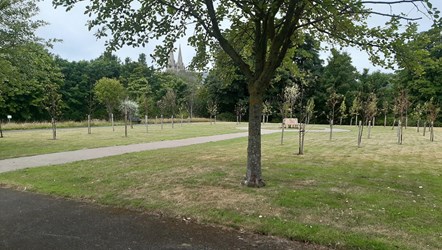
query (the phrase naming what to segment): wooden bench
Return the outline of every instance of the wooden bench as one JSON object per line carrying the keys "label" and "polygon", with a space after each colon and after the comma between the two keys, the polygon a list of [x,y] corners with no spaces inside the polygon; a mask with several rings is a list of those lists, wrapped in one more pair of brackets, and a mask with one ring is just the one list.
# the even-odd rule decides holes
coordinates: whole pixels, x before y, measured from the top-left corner
{"label": "wooden bench", "polygon": [[297,118],[284,118],[283,123],[284,128],[298,128],[299,125],[298,120]]}

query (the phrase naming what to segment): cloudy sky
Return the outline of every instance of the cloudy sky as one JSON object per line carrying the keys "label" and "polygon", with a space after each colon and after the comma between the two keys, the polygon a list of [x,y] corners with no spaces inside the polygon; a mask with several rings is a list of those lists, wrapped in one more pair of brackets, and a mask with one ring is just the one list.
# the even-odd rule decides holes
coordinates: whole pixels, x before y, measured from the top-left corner
{"label": "cloudy sky", "polygon": [[[36,18],[49,22],[49,25],[39,29],[37,34],[41,37],[48,39],[53,38],[62,39],[63,42],[55,44],[52,52],[67,60],[74,61],[95,59],[103,53],[104,49],[104,40],[98,40],[94,37],[93,32],[88,30],[86,26],[88,18],[84,13],[84,3],[78,4],[70,11],[67,13],[63,7],[53,8],[50,0],[39,1],[40,13]],[[115,53],[123,60],[127,57],[137,60],[139,53],[151,54],[157,42],[152,42],[144,48],[139,48],[125,47]],[[360,71],[364,68],[368,68],[372,71],[379,69],[372,66],[365,53],[352,48],[343,49],[352,55],[353,63]],[[183,39],[176,43],[176,46],[182,45],[183,59],[186,65],[190,62],[195,53],[192,47],[187,45],[186,39]],[[428,18],[424,18],[421,22],[421,30],[426,30],[430,27],[431,22]],[[400,11],[412,14],[416,12],[415,8],[410,5]],[[442,11],[442,0],[433,0],[433,5]],[[328,57],[328,53],[321,53],[324,60]],[[376,22],[381,20],[373,20]]]}

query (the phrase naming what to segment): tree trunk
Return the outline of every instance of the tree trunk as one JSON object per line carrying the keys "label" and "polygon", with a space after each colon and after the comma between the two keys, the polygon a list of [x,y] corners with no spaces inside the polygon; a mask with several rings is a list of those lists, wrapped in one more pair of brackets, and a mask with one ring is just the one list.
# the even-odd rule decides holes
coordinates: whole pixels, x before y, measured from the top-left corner
{"label": "tree trunk", "polygon": [[283,145],[284,135],[284,131],[285,127],[284,120],[286,118],[283,117],[281,129],[282,129],[281,132],[281,145]]}
{"label": "tree trunk", "polygon": [[163,116],[162,114],[160,118],[161,119],[160,123],[161,121],[161,131],[163,128]]}
{"label": "tree trunk", "polygon": [[351,117],[350,124],[351,127],[352,125],[353,117]]}
{"label": "tree trunk", "polygon": [[112,130],[115,131],[114,122],[114,116],[112,112],[111,116],[111,120]]}
{"label": "tree trunk", "polygon": [[372,126],[371,121],[369,121],[368,124],[368,137],[366,138],[370,139],[371,135],[371,124]]}
{"label": "tree trunk", "polygon": [[330,119],[330,134],[329,139],[332,140],[333,126],[333,122],[334,124],[333,119]]}
{"label": "tree trunk", "polygon": [[396,121],[396,119],[394,119],[392,127],[392,131],[394,129]]}
{"label": "tree trunk", "polygon": [[0,138],[3,138],[3,133],[2,126],[3,120],[0,120]]}
{"label": "tree trunk", "polygon": [[216,124],[217,118],[216,114],[214,117],[214,124]]}
{"label": "tree trunk", "polygon": [[89,115],[91,114],[87,115],[87,122],[88,130],[88,134],[91,134],[91,115]]}
{"label": "tree trunk", "polygon": [[341,116],[340,118],[340,125],[342,125],[342,122],[343,118]]}
{"label": "tree trunk", "polygon": [[146,123],[146,133],[149,133],[149,119],[146,114],[144,117],[144,123]]}
{"label": "tree trunk", "polygon": [[209,115],[210,126],[211,124],[212,126],[212,115]]}
{"label": "tree trunk", "polygon": [[190,116],[189,119],[190,117],[189,121],[191,121],[193,117],[193,102],[190,106]]}
{"label": "tree trunk", "polygon": [[419,134],[420,126],[420,119],[418,119],[417,122],[417,131]]}
{"label": "tree trunk", "polygon": [[300,125],[299,123],[299,150],[298,154],[300,155],[304,155],[304,144],[305,128],[305,123],[301,123]]}
{"label": "tree trunk", "polygon": [[387,115],[385,112],[384,117],[384,127],[386,127],[387,123]]}
{"label": "tree trunk", "polygon": [[359,128],[358,133],[358,147],[361,147],[362,139],[363,130],[362,121],[359,121],[358,130]]}
{"label": "tree trunk", "polygon": [[423,136],[425,136],[426,132],[427,123],[425,120],[423,128]]}
{"label": "tree trunk", "polygon": [[56,123],[55,118],[53,118],[51,119],[52,129],[52,139],[55,140],[56,140]]}
{"label": "tree trunk", "polygon": [[398,140],[398,144],[401,145],[402,145],[402,124],[400,120],[398,122],[397,134]]}
{"label": "tree trunk", "polygon": [[355,118],[355,125],[358,126],[358,115],[356,115]]}
{"label": "tree trunk", "polygon": [[248,137],[247,160],[247,168],[246,177],[243,184],[250,187],[262,187],[266,185],[262,179],[261,166],[261,117],[263,101],[262,94],[257,93],[257,89],[253,89],[253,87],[249,87],[249,91],[250,95],[249,100],[249,114]]}
{"label": "tree trunk", "polygon": [[128,119],[128,112],[126,107],[125,110],[124,122],[125,126],[125,137],[127,137],[127,127],[128,123],[127,125]]}
{"label": "tree trunk", "polygon": [[174,128],[174,117],[172,114],[171,118],[172,128]]}
{"label": "tree trunk", "polygon": [[239,116],[237,114],[236,119],[236,124],[239,125]]}
{"label": "tree trunk", "polygon": [[434,126],[434,122],[432,121],[431,120],[430,129],[430,141],[433,142],[434,140],[434,128],[433,130]]}
{"label": "tree trunk", "polygon": [[180,124],[182,127],[183,123],[183,115],[181,115],[181,119]]}

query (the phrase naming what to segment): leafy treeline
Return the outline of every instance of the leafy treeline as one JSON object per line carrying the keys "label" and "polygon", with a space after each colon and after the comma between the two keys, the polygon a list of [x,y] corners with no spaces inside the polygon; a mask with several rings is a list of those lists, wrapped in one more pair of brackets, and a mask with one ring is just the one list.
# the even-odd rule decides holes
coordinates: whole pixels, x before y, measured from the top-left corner
{"label": "leafy treeline", "polygon": [[[71,62],[52,55],[47,50],[48,44],[33,35],[35,30],[46,23],[32,20],[38,9],[33,1],[22,0],[18,1],[1,1],[0,8],[0,111],[2,119],[11,114],[14,120],[25,121],[47,120],[54,118],[65,120],[85,120],[87,115],[100,119],[106,119],[113,112],[119,118],[124,117],[118,106],[126,99],[138,103],[138,115],[161,116],[201,116],[218,115],[219,119],[232,120],[247,115],[248,92],[246,78],[222,50],[214,51],[214,66],[204,78],[201,74],[185,71],[164,72],[147,65],[146,54],[140,54],[136,61],[127,58],[123,61],[109,53],[104,53],[98,58],[88,61]],[[319,57],[319,42],[308,35],[298,37],[298,46],[290,49],[290,57],[282,63],[264,96],[263,114],[271,121],[281,121],[282,117],[290,116],[313,122],[355,124],[358,119],[366,122],[374,117],[387,118],[391,121],[409,116],[415,120],[435,121],[442,98],[442,42],[440,28],[434,28],[426,32],[421,33],[403,47],[397,63],[401,69],[394,74],[364,71],[358,73],[349,54],[332,48],[330,56],[325,64]],[[103,97],[96,83],[103,79],[116,80],[122,89],[114,88],[118,95],[107,99],[114,102],[111,106]],[[240,46],[249,47],[246,40]],[[378,119],[377,123],[382,123],[384,119]]]}
{"label": "leafy treeline", "polygon": [[[84,120],[87,114],[91,114],[93,118],[105,119],[109,113],[113,113],[122,116],[118,109],[119,103],[127,99],[137,102],[140,108],[138,115],[148,114],[152,117],[161,115],[168,116],[177,115],[179,111],[186,111],[186,115],[201,116],[207,115],[205,108],[206,102],[200,74],[185,71],[175,72],[162,72],[147,65],[145,54],[140,54],[137,62],[127,58],[123,62],[117,57],[106,52],[99,58],[89,61],[70,62],[60,58],[54,59],[64,75],[64,83],[61,88],[63,96],[64,110],[62,120]],[[105,78],[117,80],[122,85],[122,90],[117,90],[120,94],[110,101],[118,103],[110,106],[105,102],[106,97],[99,97],[102,92],[96,83]],[[173,100],[167,100],[167,93],[172,93],[177,97]],[[161,102],[166,102],[166,109],[162,109]],[[168,109],[172,106],[177,109]]]}
{"label": "leafy treeline", "polygon": [[[305,121],[308,115],[308,106],[314,104],[313,114],[309,117],[311,122],[329,123],[332,115],[335,124],[355,124],[358,119],[367,122],[375,117],[380,118],[374,121],[378,124],[383,124],[386,116],[389,126],[395,119],[399,120],[402,112],[414,122],[427,120],[430,112],[429,106],[439,106],[442,101],[442,40],[440,36],[440,29],[435,28],[425,32],[421,33],[403,48],[403,54],[412,50],[414,56],[417,50],[420,58],[413,58],[397,63],[401,69],[394,73],[370,72],[366,69],[359,73],[352,64],[352,59],[348,53],[332,49],[331,54],[325,63],[319,58],[319,43],[308,36],[304,37],[302,45],[296,49],[292,57],[295,68],[281,67],[272,81],[270,89],[265,96],[266,104],[263,109],[270,109],[270,120],[281,122],[281,116],[291,116],[300,118]],[[244,87],[244,78],[237,69],[231,67],[232,63],[219,51],[214,68],[211,70],[205,84],[209,92],[209,99],[217,99],[220,105],[220,117],[232,117],[235,112],[236,106],[248,98],[247,91]],[[284,106],[285,99],[284,94],[288,89],[294,87],[298,90],[295,96],[294,104]],[[401,111],[399,101],[402,93],[406,93],[407,104],[405,110]]]}
{"label": "leafy treeline", "polygon": [[[167,116],[183,114],[187,117],[191,115],[203,117],[211,115],[207,109],[209,102],[217,103],[218,118],[232,121],[236,119],[238,108],[242,106],[242,115],[247,117],[247,103],[248,95],[244,79],[221,52],[216,58],[214,67],[203,79],[201,74],[184,71],[163,72],[148,65],[145,54],[140,54],[136,62],[127,57],[124,61],[109,53],[104,53],[98,58],[88,61],[71,62],[61,58],[52,56],[43,46],[36,43],[29,43],[10,52],[15,60],[21,59],[26,66],[21,66],[20,61],[9,60],[15,71],[2,87],[9,89],[2,96],[2,113],[12,115],[15,120],[49,120],[50,116],[42,104],[49,92],[49,82],[56,83],[62,98],[60,120],[85,120],[88,114],[97,119],[107,119],[109,112],[115,113],[118,119],[124,116],[118,110],[118,103],[109,111],[104,102],[100,102],[96,90],[97,83],[101,78],[117,79],[123,88],[117,102],[129,99],[138,103],[140,117],[147,113],[151,117],[163,115]],[[310,117],[310,122],[328,123],[333,109],[335,124],[355,124],[358,119],[363,119],[367,114],[371,99],[376,98],[375,108],[371,112],[378,117],[377,124],[383,124],[386,113],[390,124],[399,114],[397,108],[397,98],[402,90],[406,91],[410,104],[407,111],[413,120],[425,120],[427,111],[422,109],[431,102],[437,106],[442,100],[441,42],[435,29],[419,34],[416,40],[408,44],[410,48],[421,51],[421,63],[416,67],[398,71],[394,74],[364,71],[359,73],[352,64],[352,60],[349,54],[333,49],[326,63],[320,59],[318,42],[307,36],[292,57],[295,68],[281,67],[278,71],[266,96],[266,113],[271,120],[281,122],[281,117],[285,115],[306,119],[308,102],[315,107]],[[284,106],[284,90],[295,86],[297,91],[289,108]],[[333,108],[329,105],[331,97],[338,98]],[[9,72],[5,69],[2,76]]]}

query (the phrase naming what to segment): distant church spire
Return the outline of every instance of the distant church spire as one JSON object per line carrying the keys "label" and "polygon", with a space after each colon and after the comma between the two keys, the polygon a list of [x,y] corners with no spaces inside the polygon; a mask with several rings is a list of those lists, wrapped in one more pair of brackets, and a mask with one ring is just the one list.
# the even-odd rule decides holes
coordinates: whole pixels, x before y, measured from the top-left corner
{"label": "distant church spire", "polygon": [[183,62],[181,48],[181,44],[179,47],[178,58],[177,66],[176,64],[178,70],[184,70],[184,66]]}
{"label": "distant church spire", "polygon": [[170,51],[168,61],[168,69],[172,69],[172,70],[176,69],[176,63],[175,63],[173,51]]}
{"label": "distant church spire", "polygon": [[185,69],[185,68],[182,57],[181,46],[179,46],[178,56],[177,63],[175,60],[173,51],[170,52],[168,60],[167,70],[172,71],[184,71]]}

